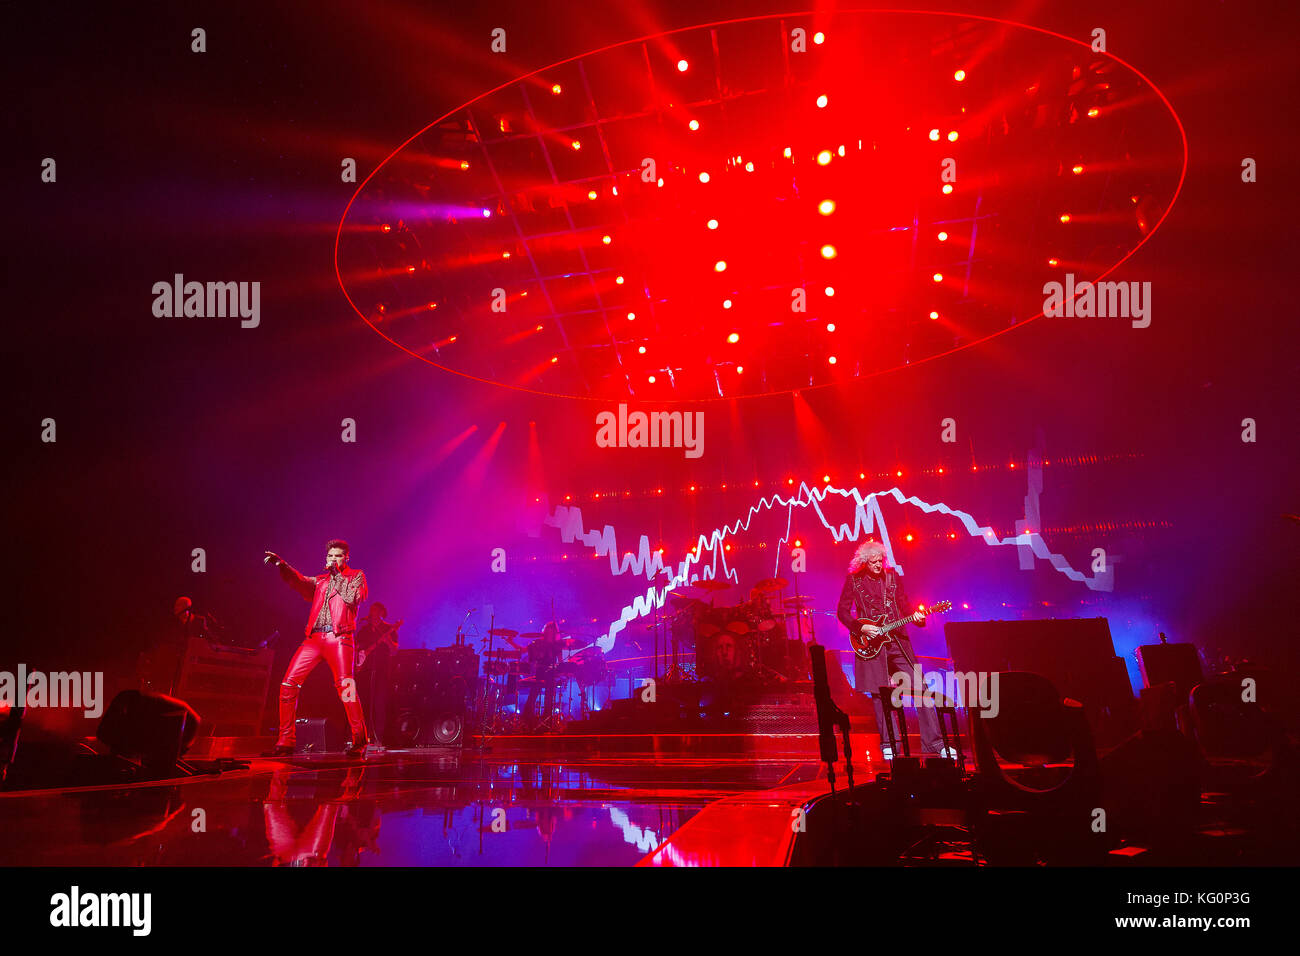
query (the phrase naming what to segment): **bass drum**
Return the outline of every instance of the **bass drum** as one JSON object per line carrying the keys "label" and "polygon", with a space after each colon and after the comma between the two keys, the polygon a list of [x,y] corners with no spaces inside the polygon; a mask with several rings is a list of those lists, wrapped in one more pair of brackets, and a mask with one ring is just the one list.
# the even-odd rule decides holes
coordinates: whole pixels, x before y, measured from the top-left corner
{"label": "bass drum", "polygon": [[597,647],[593,646],[584,649],[572,655],[567,663],[573,667],[573,676],[580,687],[586,688],[602,683],[607,679],[608,669],[603,652]]}

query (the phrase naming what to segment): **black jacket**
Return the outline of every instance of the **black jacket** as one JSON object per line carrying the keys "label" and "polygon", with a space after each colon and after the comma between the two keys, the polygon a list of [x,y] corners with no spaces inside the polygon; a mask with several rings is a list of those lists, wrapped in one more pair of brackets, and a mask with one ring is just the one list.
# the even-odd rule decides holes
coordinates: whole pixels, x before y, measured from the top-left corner
{"label": "black jacket", "polygon": [[[855,619],[886,617],[886,622],[898,620],[915,612],[915,607],[905,593],[902,578],[887,567],[880,578],[873,578],[864,570],[846,576],[837,607],[837,619],[853,633]],[[906,627],[893,631],[896,640],[906,637]]]}

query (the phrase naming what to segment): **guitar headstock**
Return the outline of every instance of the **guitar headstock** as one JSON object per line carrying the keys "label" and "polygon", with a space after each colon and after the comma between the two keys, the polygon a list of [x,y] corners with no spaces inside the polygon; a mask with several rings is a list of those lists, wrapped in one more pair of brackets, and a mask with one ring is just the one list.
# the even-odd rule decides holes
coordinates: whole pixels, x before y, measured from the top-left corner
{"label": "guitar headstock", "polygon": [[952,602],[948,600],[942,600],[926,608],[926,615],[948,612],[952,607]]}

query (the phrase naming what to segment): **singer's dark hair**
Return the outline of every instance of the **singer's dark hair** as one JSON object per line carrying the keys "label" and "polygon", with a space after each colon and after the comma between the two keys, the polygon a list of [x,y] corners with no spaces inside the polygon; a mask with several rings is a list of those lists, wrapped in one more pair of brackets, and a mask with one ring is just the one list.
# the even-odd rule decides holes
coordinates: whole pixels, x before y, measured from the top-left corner
{"label": "singer's dark hair", "polygon": [[335,538],[327,542],[327,552],[335,548],[340,548],[346,556],[350,553],[348,543],[342,539]]}

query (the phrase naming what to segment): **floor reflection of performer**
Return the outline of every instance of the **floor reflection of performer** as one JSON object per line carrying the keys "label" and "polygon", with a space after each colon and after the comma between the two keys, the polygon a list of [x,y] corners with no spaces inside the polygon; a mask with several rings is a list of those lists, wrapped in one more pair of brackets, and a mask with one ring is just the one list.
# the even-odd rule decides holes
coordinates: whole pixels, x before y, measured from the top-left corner
{"label": "floor reflection of performer", "polygon": [[350,726],[351,740],[346,753],[351,757],[362,757],[367,742],[366,727],[354,677],[354,636],[358,604],[368,596],[364,572],[348,567],[349,546],[345,540],[333,539],[327,543],[325,572],[308,579],[273,552],[266,552],[264,560],[275,565],[283,579],[307,600],[312,602],[303,642],[293,656],[281,684],[279,737],[270,755],[290,755],[294,750],[296,707],[302,685],[323,656],[330,668]]}
{"label": "floor reflection of performer", "polygon": [[381,749],[386,728],[389,695],[391,690],[393,657],[397,649],[397,631],[402,622],[392,623],[385,620],[387,609],[381,601],[371,605],[367,616],[356,632],[357,667],[356,675],[364,713],[369,714],[369,725],[374,744]]}
{"label": "floor reflection of performer", "polygon": [[300,827],[291,813],[293,801],[288,798],[288,785],[294,771],[278,770],[273,774],[263,807],[266,835],[275,866],[307,867],[328,865],[328,854],[335,837],[336,828],[346,817],[361,788],[365,767],[357,766],[347,770],[338,798],[318,803],[310,821]]}
{"label": "floor reflection of performer", "polygon": [[[557,671],[563,646],[556,621],[549,621],[542,627],[542,637],[532,642],[527,649],[535,680],[531,687],[525,704],[524,719],[530,724],[545,725],[554,714]],[[540,716],[536,709],[539,696],[542,700],[542,711]]]}

